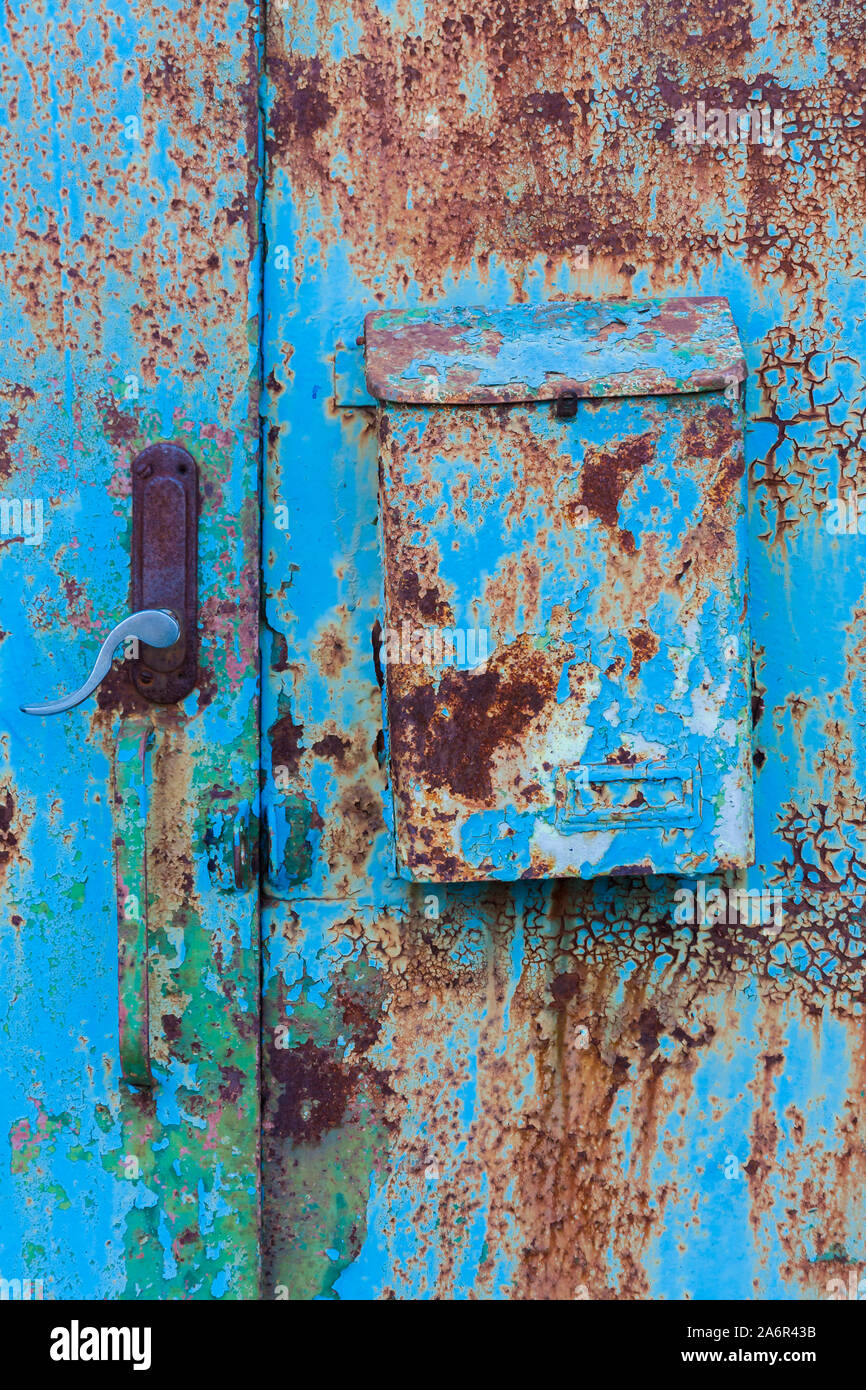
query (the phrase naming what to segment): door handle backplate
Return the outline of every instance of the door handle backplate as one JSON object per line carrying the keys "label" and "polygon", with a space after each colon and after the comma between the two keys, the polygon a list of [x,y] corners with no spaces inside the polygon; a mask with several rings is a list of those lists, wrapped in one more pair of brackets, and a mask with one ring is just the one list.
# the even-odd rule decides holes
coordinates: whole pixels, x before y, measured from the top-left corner
{"label": "door handle backplate", "polygon": [[183,447],[169,442],[151,445],[138,455],[132,466],[132,609],[161,608],[176,614],[181,628],[176,641],[163,648],[141,643],[137,657],[129,663],[134,684],[142,696],[153,703],[170,704],[182,700],[195,688],[198,678],[197,577],[198,486],[196,461]]}

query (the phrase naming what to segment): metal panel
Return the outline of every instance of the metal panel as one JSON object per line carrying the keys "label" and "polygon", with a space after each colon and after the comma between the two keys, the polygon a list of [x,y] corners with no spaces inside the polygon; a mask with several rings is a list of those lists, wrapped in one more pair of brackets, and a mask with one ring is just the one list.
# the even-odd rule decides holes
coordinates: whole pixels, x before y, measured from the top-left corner
{"label": "metal panel", "polygon": [[[265,519],[269,746],[276,772],[269,793],[298,808],[294,883],[266,905],[265,1028],[268,1080],[265,1192],[269,1252],[265,1296],[625,1298],[818,1297],[866,1263],[862,934],[866,849],[863,645],[862,424],[866,338],[862,308],[862,15],[816,0],[790,12],[663,1],[650,7],[485,2],[463,12],[404,4],[293,2],[272,8],[268,45],[267,343],[269,504]],[[605,880],[432,888],[389,882],[374,629],[379,621],[376,444],[369,412],[333,409],[334,353],[355,343],[367,313],[393,308],[673,295],[727,296],[745,348],[754,711],[756,864],[736,887],[755,893],[759,919],[729,921],[717,881]],[[767,110],[771,143],[729,137],[749,107]],[[708,138],[700,104],[727,117],[728,139]]]}
{"label": "metal panel", "polygon": [[[255,1296],[258,1286],[258,942],[256,893],[221,890],[215,882],[240,802],[256,797],[258,557],[257,280],[257,13],[254,5],[137,8],[71,0],[61,6],[14,0],[0,8],[0,167],[4,191],[0,238],[0,500],[33,502],[27,535],[11,519],[2,536],[0,852],[0,1278],[40,1287],[44,1297],[213,1298]],[[199,680],[183,703],[155,707],[136,694],[128,662],[118,661],[93,698],[66,714],[38,720],[17,712],[18,703],[73,688],[84,676],[110,627],[131,610],[132,461],[148,444],[171,440],[190,451],[199,469]],[[118,1050],[118,917],[112,848],[115,835],[125,846],[117,868],[126,896],[120,935],[128,998],[143,1000],[141,925],[148,922],[151,1090],[134,1090],[121,1080]],[[142,1012],[129,1019],[129,1067],[145,1057]],[[142,774],[142,752],[151,718],[154,739]],[[140,821],[148,802],[146,874]],[[120,787],[113,796],[112,768],[118,760]]]}

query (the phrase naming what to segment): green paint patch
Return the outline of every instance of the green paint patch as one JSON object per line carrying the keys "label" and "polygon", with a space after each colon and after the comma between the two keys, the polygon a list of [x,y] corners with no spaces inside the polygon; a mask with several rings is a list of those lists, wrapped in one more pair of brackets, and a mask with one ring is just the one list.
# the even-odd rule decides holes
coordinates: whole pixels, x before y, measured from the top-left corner
{"label": "green paint patch", "polygon": [[40,1158],[53,1151],[58,1138],[72,1122],[72,1116],[66,1112],[56,1116],[49,1116],[40,1107],[34,1124],[28,1116],[16,1122],[10,1128],[9,1139],[12,1155],[10,1170],[14,1176],[26,1173],[38,1164]]}

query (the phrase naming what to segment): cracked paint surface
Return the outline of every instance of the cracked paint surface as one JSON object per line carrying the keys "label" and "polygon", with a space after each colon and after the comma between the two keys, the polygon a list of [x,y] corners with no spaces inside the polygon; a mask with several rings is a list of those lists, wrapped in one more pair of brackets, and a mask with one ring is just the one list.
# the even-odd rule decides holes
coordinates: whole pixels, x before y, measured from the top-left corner
{"label": "cracked paint surface", "polygon": [[[816,0],[801,8],[664,2],[650,7],[491,2],[445,15],[404,3],[296,4],[273,9],[269,27],[265,297],[268,446],[264,526],[268,685],[265,796],[291,860],[265,901],[265,1297],[826,1297],[827,1282],[863,1265],[863,910],[866,875],[862,535],[825,524],[862,484],[864,321],[862,303],[863,16]],[[726,297],[746,356],[745,449],[749,491],[755,865],[735,882],[782,895],[782,923],[676,920],[677,890],[696,881],[662,875],[445,886],[394,881],[379,690],[383,624],[374,411],[334,408],[334,365],[380,314],[671,296]],[[676,142],[677,111],[763,106],[782,115],[780,146]],[[681,695],[697,730],[716,719],[718,695],[681,666]],[[642,626],[623,647],[624,674],[653,656]],[[617,497],[601,500],[608,527],[624,521]],[[525,563],[512,602],[533,601]],[[417,563],[419,599],[427,590],[430,556]],[[370,983],[342,1008],[360,970]]]}

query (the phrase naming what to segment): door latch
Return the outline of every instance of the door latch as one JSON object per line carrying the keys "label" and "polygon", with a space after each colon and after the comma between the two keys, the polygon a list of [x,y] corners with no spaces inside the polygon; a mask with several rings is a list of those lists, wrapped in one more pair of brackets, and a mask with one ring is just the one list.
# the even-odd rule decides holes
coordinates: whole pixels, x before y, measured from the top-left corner
{"label": "door latch", "polygon": [[90,676],[75,692],[53,701],[20,707],[25,713],[41,716],[65,712],[80,703],[97,688],[110,669],[115,649],[128,638],[138,639],[138,653],[129,664],[136,689],[148,701],[159,704],[178,703],[195,688],[198,678],[197,582],[197,541],[198,507],[197,466],[191,455],[178,444],[160,443],[147,447],[132,463],[133,528],[131,565],[132,613],[113,627],[104,641]]}
{"label": "door latch", "polygon": [[138,658],[131,663],[132,678],[139,693],[152,703],[169,704],[181,701],[196,687],[198,676],[197,596],[197,533],[198,511],[197,467],[194,459],[185,449],[173,443],[159,443],[146,448],[135,460],[132,467],[133,524],[132,547],[132,605],[134,610],[157,607],[170,610],[177,618],[181,629],[176,640],[169,645],[141,642]]}
{"label": "door latch", "polygon": [[[163,442],[146,448],[132,464],[132,493],[131,614],[113,626],[103,642],[89,678],[71,694],[43,704],[21,706],[28,715],[60,714],[79,704],[93,692],[109,672],[115,652],[126,640],[136,639],[137,647],[129,665],[136,689],[149,703],[166,705],[181,701],[195,688],[198,678],[197,582],[198,483],[196,462],[183,447]],[[154,740],[154,710],[123,716],[118,732],[113,771],[114,846],[118,944],[119,1038],[121,1074],[131,1086],[146,1088],[154,1086],[150,1049],[149,963],[147,844],[148,753]],[[238,888],[246,887],[251,876],[248,838],[242,817],[234,825],[232,844],[234,881]]]}

